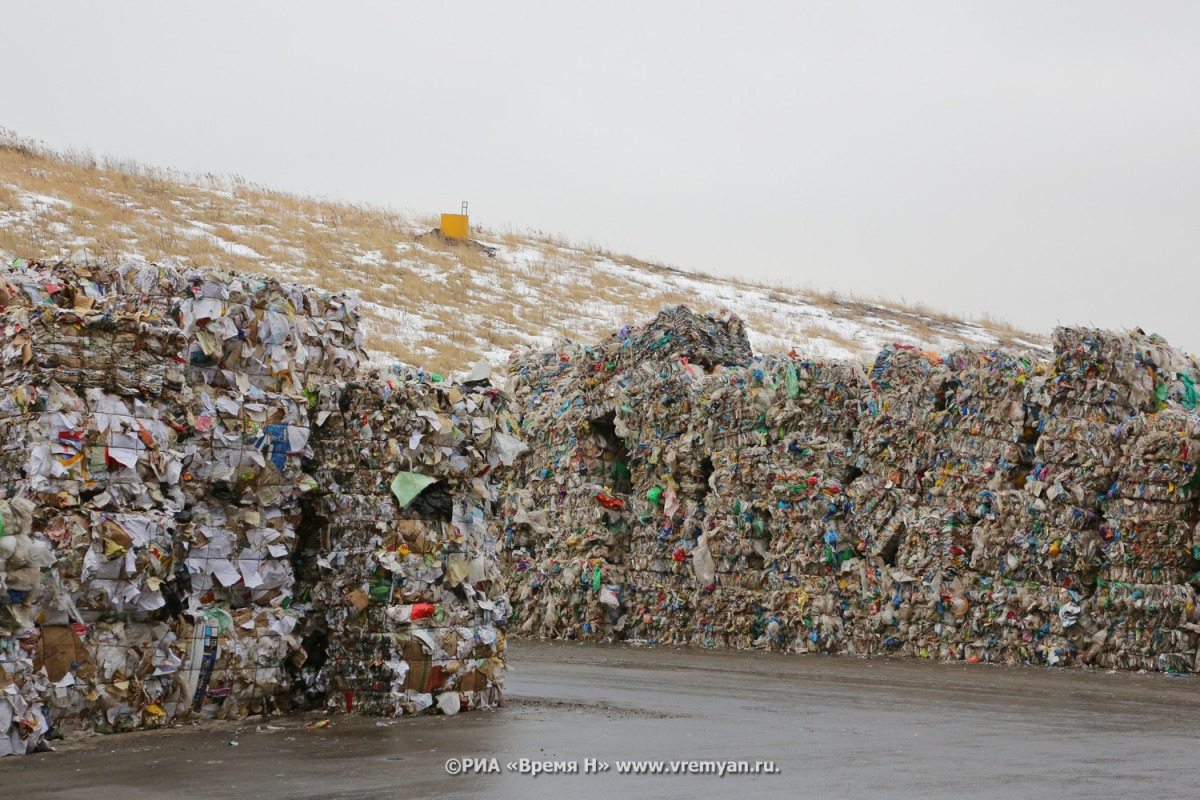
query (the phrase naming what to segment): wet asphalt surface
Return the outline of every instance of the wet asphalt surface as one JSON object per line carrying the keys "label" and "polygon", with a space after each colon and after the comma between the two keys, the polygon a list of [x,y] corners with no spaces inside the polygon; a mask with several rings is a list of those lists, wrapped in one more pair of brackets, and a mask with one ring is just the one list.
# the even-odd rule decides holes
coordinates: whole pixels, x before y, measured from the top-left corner
{"label": "wet asphalt surface", "polygon": [[[328,728],[308,728],[318,716],[250,720],[117,735],[57,744],[56,752],[0,760],[0,797],[106,800],[153,798],[562,798],[857,798],[1085,798],[1196,797],[1200,790],[1200,678],[887,660],[518,642],[510,645],[505,709],[393,721],[333,716]],[[710,775],[617,773],[617,760],[773,761],[779,773]],[[531,775],[519,760],[576,763],[577,773]],[[476,767],[500,771],[448,775],[446,761],[481,758]],[[584,774],[586,758],[610,765],[607,770]]]}

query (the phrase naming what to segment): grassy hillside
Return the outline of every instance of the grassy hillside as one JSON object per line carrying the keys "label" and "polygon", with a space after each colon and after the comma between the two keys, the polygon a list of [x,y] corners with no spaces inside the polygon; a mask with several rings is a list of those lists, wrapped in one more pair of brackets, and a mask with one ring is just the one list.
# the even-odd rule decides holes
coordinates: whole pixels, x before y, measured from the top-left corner
{"label": "grassy hillside", "polygon": [[480,247],[451,242],[430,234],[437,217],[408,218],[386,208],[328,201],[279,192],[230,177],[186,175],[78,152],[55,153],[8,133],[0,136],[0,257],[68,256],[84,248],[95,258],[167,260],[261,273],[329,288],[354,288],[362,294],[368,319],[367,347],[381,359],[397,359],[439,370],[460,370],[484,353],[496,361],[519,345],[546,345],[559,335],[588,338],[651,316],[665,304],[686,303],[699,310],[732,309],[747,321],[756,350],[789,350],[824,357],[870,356],[885,342],[899,339],[943,349],[965,342],[1042,347],[1045,340],[993,320],[966,322],[918,307],[848,298],[807,290],[764,286],[687,272],[596,249],[580,247],[540,234],[474,229],[475,240],[494,248],[494,256]]}

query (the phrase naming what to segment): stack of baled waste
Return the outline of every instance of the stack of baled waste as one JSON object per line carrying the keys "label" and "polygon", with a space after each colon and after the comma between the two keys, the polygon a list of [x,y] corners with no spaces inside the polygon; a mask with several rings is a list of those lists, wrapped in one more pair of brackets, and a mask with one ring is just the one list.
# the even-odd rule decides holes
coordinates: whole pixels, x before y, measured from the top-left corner
{"label": "stack of baled waste", "polygon": [[[709,385],[704,369],[697,364],[706,357],[701,350],[659,365],[655,374],[642,367],[621,383],[622,426],[631,432],[629,453],[630,477],[629,571],[624,585],[609,587],[620,606],[615,610],[625,622],[624,635],[637,640],[690,643],[720,634],[722,623],[713,614],[736,606],[735,587],[719,584],[715,577],[716,566],[704,523],[711,499],[713,464],[703,409]],[[721,349],[729,353],[729,344],[707,355],[719,361]],[[719,363],[718,374],[734,369]],[[737,354],[749,359],[747,349]]]}
{"label": "stack of baled waste", "polygon": [[[851,574],[840,579],[851,595],[857,592],[866,611],[862,616],[863,632],[846,631],[833,644],[848,640],[858,643],[854,652],[900,652],[920,655],[946,637],[947,629],[941,620],[944,607],[934,600],[943,594],[943,563],[962,528],[962,521],[947,501],[957,500],[957,491],[947,498],[944,487],[934,503],[926,489],[926,479],[939,455],[946,461],[940,427],[949,415],[946,409],[952,374],[943,359],[935,353],[897,344],[883,348],[874,361],[861,399],[862,411],[853,446],[856,454],[856,477],[847,489],[847,524],[860,543],[864,560],[850,565],[861,577]],[[840,605],[851,605],[851,600],[842,595]],[[807,644],[810,650],[821,644],[820,640]],[[823,619],[833,616],[826,610]]]}
{"label": "stack of baled waste", "polygon": [[1193,410],[1170,408],[1149,415],[1141,414],[1120,425],[1115,436],[1121,451],[1116,477],[1106,495],[1104,518],[1099,529],[1106,563],[1099,574],[1103,580],[1133,583],[1182,583],[1191,579],[1198,567],[1193,552],[1195,526],[1197,515],[1195,498],[1200,485],[1197,466],[1200,462],[1200,416]]}
{"label": "stack of baled waste", "polygon": [[59,264],[18,264],[6,274],[0,437],[5,490],[34,502],[32,529],[37,540],[50,546],[54,561],[38,589],[37,626],[12,632],[52,685],[44,702],[56,733],[63,735],[159,726],[183,718],[239,715],[271,709],[286,686],[283,663],[297,650],[291,564],[300,497],[314,486],[302,469],[309,435],[306,389],[355,369],[359,358],[356,301],[259,278],[133,262],[112,268]]}
{"label": "stack of baled waste", "polygon": [[309,615],[304,634],[327,640],[323,664],[305,679],[326,695],[329,707],[390,716],[423,712],[435,704],[446,713],[495,705],[500,701],[505,626],[510,610],[499,573],[496,529],[489,524],[497,497],[493,480],[526,449],[515,435],[515,421],[505,412],[503,396],[484,378],[465,386],[446,384],[410,371],[390,377],[323,387],[316,407],[313,447],[320,498],[315,508],[317,547],[309,602],[318,613]]}
{"label": "stack of baled waste", "polygon": [[[509,366],[514,411],[520,414],[531,451],[506,490],[505,531],[516,630],[526,633],[569,638],[613,638],[635,623],[628,612],[640,599],[653,598],[654,608],[666,608],[683,601],[670,595],[669,576],[684,559],[665,547],[667,537],[686,535],[683,516],[695,513],[706,476],[705,465],[688,455],[697,447],[691,426],[691,385],[710,366],[747,362],[752,354],[741,321],[731,314],[716,319],[676,306],[636,329],[628,326],[592,348],[564,341],[547,352],[517,355]],[[681,481],[660,487],[650,478],[661,470],[676,469]],[[669,520],[661,520],[662,508],[670,508]],[[638,613],[637,621],[654,614]]]}
{"label": "stack of baled waste", "polygon": [[[361,374],[357,298],[280,283],[272,279],[133,262],[113,267],[21,262],[5,273],[0,411],[0,480],[13,508],[26,499],[33,503],[29,532],[53,561],[30,590],[26,548],[15,547],[16,579],[7,583],[0,626],[4,666],[0,690],[19,695],[40,680],[48,685],[41,698],[49,723],[59,736],[160,726],[186,719],[234,717],[321,702],[303,676],[318,670],[325,656],[320,639],[306,641],[303,632],[319,609],[298,593],[296,566],[312,559],[318,543],[298,536],[324,496],[312,475],[311,408],[330,386],[346,385]],[[24,708],[0,729],[2,737],[19,729],[27,750],[43,732]]]}
{"label": "stack of baled waste", "polygon": [[34,656],[24,645],[36,631],[35,604],[44,582],[43,574],[55,561],[49,545],[31,536],[33,504],[24,498],[15,498],[10,502],[0,501],[0,756],[32,752],[40,746],[49,729],[49,722],[44,707],[44,698],[49,686],[44,672],[35,669]]}
{"label": "stack of baled waste", "polygon": [[899,345],[886,347],[871,367],[761,355],[739,363],[614,345],[638,339],[627,329],[594,347],[572,344],[514,358],[515,410],[534,449],[530,459],[506,489],[505,536],[513,545],[508,575],[524,634],[861,654],[895,653],[927,658],[1192,670],[1199,616],[1193,598],[1195,515],[1190,479],[1195,469],[1195,365],[1154,337],[1079,329],[1058,330],[1054,359],[971,348],[942,356]]}
{"label": "stack of baled waste", "polygon": [[608,358],[615,354],[562,342],[553,352],[525,357],[510,364],[514,408],[528,421],[522,431],[531,450],[512,476],[505,492],[503,540],[509,564],[509,594],[514,606],[513,625],[517,631],[567,638],[608,637],[612,599],[603,591],[606,584],[623,582],[616,573],[626,559],[628,515],[628,456],[620,441],[615,405],[607,390]]}
{"label": "stack of baled waste", "polygon": [[1195,521],[1186,484],[1176,484],[1173,479],[1189,472],[1189,420],[1195,407],[1196,362],[1170,347],[1161,338],[1142,334],[1066,328],[1055,332],[1055,362],[1044,378],[1033,382],[1031,394],[1044,405],[1038,460],[1029,481],[1035,518],[1040,516],[1063,552],[1074,557],[1073,589],[1082,584],[1082,598],[1076,592],[1071,609],[1084,608],[1070,631],[1080,662],[1109,666],[1173,670],[1193,670],[1196,648],[1193,589],[1185,584],[1196,572],[1189,546]]}
{"label": "stack of baled waste", "polygon": [[1026,484],[1033,538],[1058,549],[1057,560],[1072,560],[1066,568],[1080,575],[1087,584],[1093,584],[1100,562],[1099,524],[1103,513],[1101,502],[1116,476],[1120,453],[1116,438],[1117,425],[1151,404],[1154,393],[1153,377],[1135,365],[1134,335],[1081,328],[1058,328],[1054,335],[1054,363],[1028,382],[1027,391],[1032,403],[1041,410],[1034,464]]}
{"label": "stack of baled waste", "polygon": [[1195,496],[1198,487],[1197,466],[1200,462],[1200,419],[1194,409],[1169,407],[1152,414],[1140,414],[1119,426],[1115,437],[1121,450],[1116,477],[1106,496],[1099,534],[1103,557],[1089,616],[1083,625],[1092,632],[1087,655],[1099,665],[1117,668],[1190,671],[1196,668],[1198,633],[1194,610],[1198,562],[1195,537],[1199,518]]}
{"label": "stack of baled waste", "polygon": [[706,418],[712,453],[711,494],[703,520],[706,543],[714,558],[719,589],[712,594],[719,600],[722,592],[735,599],[730,614],[711,609],[709,616],[721,620],[721,628],[702,641],[740,647],[784,648],[793,637],[798,648],[835,649],[847,629],[843,617],[858,613],[857,603],[844,603],[839,579],[843,566],[859,557],[862,547],[845,520],[845,489],[855,468],[852,447],[864,374],[851,365],[786,357],[760,357],[748,366],[712,376],[723,391]]}
{"label": "stack of baled waste", "polygon": [[[1071,540],[1045,527],[1025,490],[1042,410],[1027,398],[1027,383],[1039,367],[1030,357],[966,350],[947,355],[946,362],[951,372],[942,424],[936,428],[962,465],[952,470],[934,470],[926,475],[927,498],[943,496],[945,487],[958,493],[953,515],[944,526],[939,572],[941,584],[937,592],[926,592],[923,607],[932,608],[939,657],[1003,662],[1034,661],[1053,664],[1065,661],[1071,651],[1057,610],[1080,598],[1070,590],[1079,588]],[[922,644],[926,654],[935,642]]]}
{"label": "stack of baled waste", "polygon": [[705,523],[712,494],[712,429],[706,409],[711,394],[722,376],[736,382],[753,355],[742,323],[735,315],[704,316],[678,306],[660,313],[654,320],[629,332],[622,343],[623,371],[611,384],[616,393],[618,423],[628,436],[617,445],[628,445],[629,482],[627,537],[630,552],[624,584],[614,580],[601,585],[602,600],[609,601],[608,615],[621,625],[621,633],[628,638],[686,644],[711,644],[733,628],[728,619],[747,613],[737,585],[716,579],[717,566]]}
{"label": "stack of baled waste", "polygon": [[922,502],[924,476],[933,452],[927,440],[928,431],[918,422],[944,403],[944,389],[948,373],[940,356],[898,344],[883,348],[873,363],[861,397],[862,411],[852,445],[855,455],[855,478],[847,489],[848,524],[855,537],[864,543],[864,553],[894,563],[901,544],[905,544],[904,560],[913,568],[925,560],[920,530],[939,531],[941,526],[931,508]]}

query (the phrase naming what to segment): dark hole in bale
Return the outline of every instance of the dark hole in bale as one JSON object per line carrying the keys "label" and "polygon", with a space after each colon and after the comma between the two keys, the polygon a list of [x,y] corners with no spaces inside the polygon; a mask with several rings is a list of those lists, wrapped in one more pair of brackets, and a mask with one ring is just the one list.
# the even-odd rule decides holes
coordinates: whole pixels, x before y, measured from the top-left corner
{"label": "dark hole in bale", "polygon": [[302,637],[301,644],[303,655],[297,652],[284,662],[284,668],[290,684],[290,691],[282,698],[286,704],[283,710],[304,710],[323,706],[327,692],[317,687],[314,677],[327,661],[328,632],[323,628],[313,631]]}
{"label": "dark hole in bale", "polygon": [[296,592],[305,591],[319,580],[319,569],[316,562],[317,552],[321,545],[321,533],[327,521],[324,517],[317,512],[316,505],[313,498],[303,497],[299,504],[301,515],[295,527],[296,543],[289,559],[297,580]]}
{"label": "dark hole in bale", "polygon": [[304,637],[301,642],[306,654],[303,666],[318,669],[326,663],[327,655],[328,633],[324,630],[317,630]]}
{"label": "dark hole in bale", "polygon": [[185,564],[176,564],[171,577],[160,584],[160,590],[165,602],[163,606],[156,610],[152,616],[156,620],[163,621],[185,617],[183,600],[192,590],[190,574]]}
{"label": "dark hole in bale", "polygon": [[1024,422],[1021,439],[1022,442],[1029,445],[1032,453],[1032,447],[1037,441],[1041,434],[1040,424],[1041,416],[1041,409],[1035,405],[1024,403],[1023,406],[1024,418]]}
{"label": "dark hole in bale", "polygon": [[880,558],[887,566],[895,566],[900,544],[906,532],[905,526],[901,524],[884,545],[880,552]]}
{"label": "dark hole in bale", "polygon": [[698,480],[695,497],[693,498],[702,504],[711,491],[710,479],[714,471],[714,467],[711,456],[704,456],[700,463],[698,473]]}
{"label": "dark hole in bale", "polygon": [[87,503],[100,494],[105,491],[105,487],[98,485],[93,488],[80,490],[79,495],[81,503]]}
{"label": "dark hole in bale", "polygon": [[589,420],[589,429],[593,435],[601,439],[604,450],[601,456],[602,461],[605,465],[604,479],[615,494],[627,494],[632,491],[631,473],[629,467],[629,454],[625,441],[615,433],[615,412],[609,412],[603,416]]}
{"label": "dark hole in bale", "polygon": [[450,490],[449,484],[444,481],[439,481],[426,486],[413,500],[407,508],[421,519],[447,521],[452,520],[453,506],[453,496]]}
{"label": "dark hole in bale", "polygon": [[939,388],[935,397],[935,401],[933,410],[938,413],[947,409],[948,396],[954,391],[954,382],[945,382]]}

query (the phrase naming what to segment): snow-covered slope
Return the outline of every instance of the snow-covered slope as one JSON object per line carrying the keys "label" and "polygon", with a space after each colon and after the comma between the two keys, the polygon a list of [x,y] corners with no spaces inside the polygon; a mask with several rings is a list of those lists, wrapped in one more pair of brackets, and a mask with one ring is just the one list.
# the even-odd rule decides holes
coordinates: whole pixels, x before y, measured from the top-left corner
{"label": "snow-covered slope", "polygon": [[85,248],[91,257],[164,259],[272,275],[328,288],[355,288],[362,294],[367,314],[368,348],[379,360],[401,360],[441,370],[460,370],[482,355],[501,361],[515,346],[545,346],[560,337],[595,339],[626,323],[639,323],[667,304],[685,303],[699,311],[732,310],[745,319],[757,351],[791,351],[816,357],[868,357],[889,341],[905,341],[943,351],[965,343],[1041,349],[1046,340],[994,322],[966,322],[918,308],[848,299],[809,290],[761,286],[649,264],[638,259],[571,245],[548,236],[481,229],[475,232],[476,245],[455,243],[429,233],[437,221],[404,216],[389,210],[293,196],[230,179],[179,175],[126,163],[98,163],[89,156],[52,154],[12,138],[0,139],[0,258],[66,256]]}

